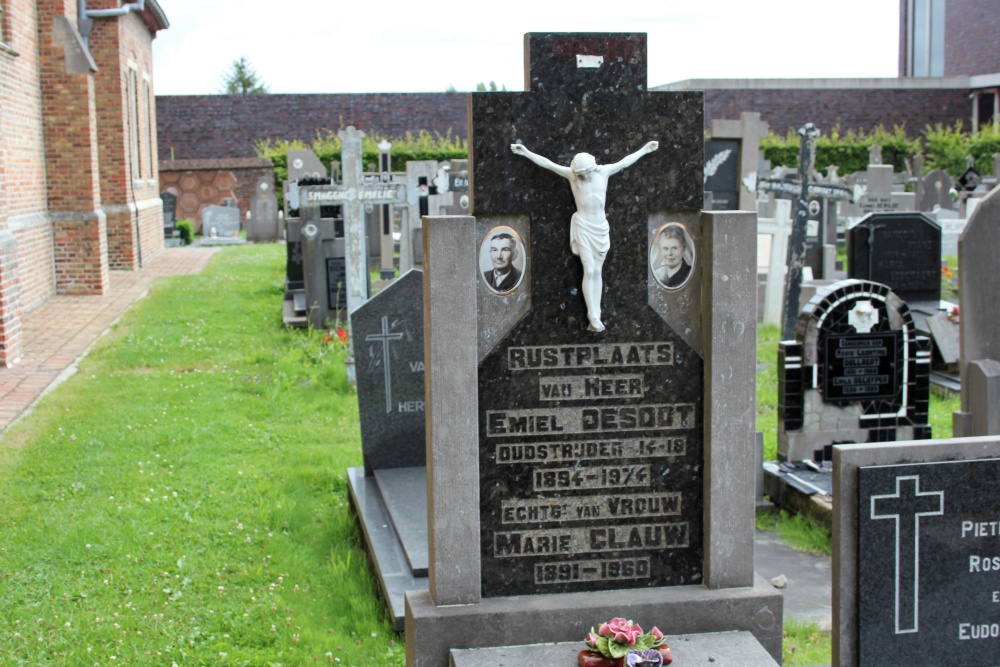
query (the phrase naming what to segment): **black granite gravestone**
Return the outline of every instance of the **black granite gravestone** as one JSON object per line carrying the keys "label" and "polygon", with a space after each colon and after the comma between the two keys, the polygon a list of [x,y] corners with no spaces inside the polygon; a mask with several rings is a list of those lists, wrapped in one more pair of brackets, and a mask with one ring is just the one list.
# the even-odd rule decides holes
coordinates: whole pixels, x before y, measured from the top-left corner
{"label": "black granite gravestone", "polygon": [[355,352],[362,447],[366,475],[371,475],[374,470],[425,465],[423,290],[421,270],[411,270],[377,294],[351,314],[351,325],[355,338]]}
{"label": "black granite gravestone", "polygon": [[163,203],[163,218],[165,227],[173,227],[176,220],[177,196],[170,192],[162,192],[160,196]]}
{"label": "black granite gravestone", "polygon": [[[488,294],[490,299],[526,298],[531,307],[482,358],[479,369],[481,585],[484,597],[701,583],[703,545],[703,358],[689,338],[700,316],[696,279],[674,289],[651,287],[650,242],[656,214],[687,215],[701,210],[704,151],[702,93],[646,91],[646,36],[634,34],[532,34],[527,36],[528,92],[472,95],[473,212],[479,220],[530,216],[526,262],[530,276],[512,294]],[[577,208],[567,181],[510,151],[516,142],[560,165],[568,165],[579,152],[591,152],[600,164],[615,163],[655,139],[660,148],[609,179],[606,203],[611,245],[603,269],[603,333],[588,332],[587,308],[581,295],[582,265],[570,249],[570,222]],[[667,310],[686,313],[673,327],[650,304],[657,299],[669,299]],[[697,247],[699,229],[693,221],[689,236]],[[480,308],[480,331],[493,325],[483,321]],[[489,289],[479,276],[479,290]]]}
{"label": "black granite gravestone", "polygon": [[941,297],[941,227],[925,214],[914,212],[874,212],[868,214],[848,231],[848,277],[882,283],[907,302],[926,301],[938,302]]}
{"label": "black granite gravestone", "polygon": [[794,339],[779,343],[778,455],[784,461],[800,461],[804,459],[829,460],[833,444],[921,439],[932,437],[928,421],[930,340],[916,334],[908,306],[889,288],[878,283],[848,279],[819,290],[800,312]]}
{"label": "black granite gravestone", "polygon": [[740,165],[740,141],[733,139],[707,139],[705,143],[704,189],[712,193],[713,210],[735,210],[739,208]]}
{"label": "black granite gravestone", "polygon": [[900,666],[930,664],[981,667],[997,664],[1000,653],[1000,559],[1000,494],[995,483],[1000,477],[1000,460],[994,459],[864,467],[858,469],[858,632],[859,665]]}
{"label": "black granite gravestone", "polygon": [[346,258],[341,257],[328,257],[325,259],[326,263],[328,298],[328,306],[330,310],[341,310],[347,307],[346,284]]}

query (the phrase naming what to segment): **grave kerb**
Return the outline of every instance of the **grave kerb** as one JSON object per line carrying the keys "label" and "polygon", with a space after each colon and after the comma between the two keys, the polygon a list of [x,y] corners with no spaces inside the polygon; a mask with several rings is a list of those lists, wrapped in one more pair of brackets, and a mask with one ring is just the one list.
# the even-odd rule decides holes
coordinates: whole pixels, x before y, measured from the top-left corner
{"label": "grave kerb", "polygon": [[838,445],[833,447],[833,497],[837,499],[833,512],[832,543],[833,561],[832,580],[838,584],[833,587],[833,606],[832,629],[833,644],[832,667],[857,667],[859,663],[858,646],[858,531],[858,467],[869,466],[923,463],[927,462],[987,459],[1000,457],[1000,439],[996,436],[865,444]]}
{"label": "grave kerb", "polygon": [[478,412],[474,399],[478,380],[475,341],[476,304],[475,283],[466,278],[477,270],[470,249],[476,242],[473,217],[424,218],[425,351],[426,375],[430,591],[406,594],[407,666],[446,666],[449,648],[565,641],[585,634],[590,624],[626,611],[640,623],[670,622],[673,634],[731,629],[750,630],[775,658],[781,655],[781,596],[753,571],[754,423],[745,416],[754,412],[754,357],[756,334],[756,272],[754,251],[756,234],[755,214],[746,212],[707,212],[702,215],[705,379],[704,585],[532,596],[532,605],[525,605],[523,597],[480,598]]}

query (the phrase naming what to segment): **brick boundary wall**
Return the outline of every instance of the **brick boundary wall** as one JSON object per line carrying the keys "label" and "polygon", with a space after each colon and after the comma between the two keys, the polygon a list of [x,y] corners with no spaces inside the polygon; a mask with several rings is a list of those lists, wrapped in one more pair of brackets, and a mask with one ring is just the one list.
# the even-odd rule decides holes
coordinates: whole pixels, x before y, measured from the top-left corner
{"label": "brick boundary wall", "polygon": [[156,96],[158,142],[161,160],[236,158],[254,156],[253,143],[259,139],[297,139],[311,143],[318,132],[335,132],[351,124],[367,133],[394,137],[423,130],[439,134],[467,138],[466,93],[360,93],[355,94],[281,94]]}
{"label": "brick boundary wall", "polygon": [[164,161],[159,162],[160,192],[169,191],[178,197],[176,219],[194,219],[196,231],[201,229],[201,210],[210,204],[222,204],[226,198],[236,199],[242,221],[245,222],[256,182],[260,178],[265,178],[274,187],[273,166],[270,160],[261,158],[203,159]]}
{"label": "brick boundary wall", "polygon": [[757,111],[775,134],[784,135],[789,129],[796,130],[809,121],[826,133],[837,124],[842,132],[852,129],[870,130],[881,124],[890,131],[897,125],[902,125],[910,137],[918,135],[927,125],[939,123],[950,125],[961,119],[967,128],[971,117],[971,104],[968,98],[968,89],[746,89],[705,90],[705,125],[708,129],[712,119],[738,119],[741,111]]}
{"label": "brick boundary wall", "polygon": [[[253,156],[253,140],[260,138],[298,139],[309,142],[320,132],[352,124],[368,132],[399,135],[424,129],[467,139],[465,93],[423,93],[417,94],[239,95],[157,96],[158,137],[164,167],[172,147],[177,162],[193,158],[232,158]],[[902,124],[910,136],[916,136],[929,124],[951,124],[960,119],[968,125],[971,112],[967,88],[916,87],[858,88],[807,87],[802,85],[785,88],[719,88],[705,90],[705,125],[707,129],[713,119],[734,119],[743,111],[758,111],[776,133],[783,134],[810,121],[826,132],[838,124],[842,132],[851,129],[871,130],[880,123],[889,129]],[[678,89],[679,83],[656,89]],[[699,82],[690,82],[695,90]]]}

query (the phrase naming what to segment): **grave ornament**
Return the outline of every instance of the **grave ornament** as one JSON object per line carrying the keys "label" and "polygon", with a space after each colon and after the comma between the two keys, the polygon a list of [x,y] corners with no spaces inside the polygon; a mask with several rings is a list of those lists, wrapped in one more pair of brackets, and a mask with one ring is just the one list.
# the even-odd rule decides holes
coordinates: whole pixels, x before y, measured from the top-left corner
{"label": "grave ornament", "polygon": [[975,161],[972,156],[968,156],[966,161],[967,163],[967,168],[957,182],[965,191],[970,192],[975,191],[982,181],[982,177],[975,168]]}
{"label": "grave ornament", "polygon": [[605,327],[601,321],[602,268],[610,247],[609,224],[605,212],[608,178],[632,165],[643,156],[657,150],[659,146],[658,141],[650,141],[639,150],[610,165],[598,165],[594,157],[587,153],[577,153],[569,166],[558,165],[547,159],[532,152],[521,144],[511,144],[512,152],[527,158],[539,166],[549,170],[567,179],[572,190],[577,210],[572,217],[570,228],[570,246],[573,254],[579,256],[584,268],[582,291],[587,306],[588,330],[596,332],[604,331]]}

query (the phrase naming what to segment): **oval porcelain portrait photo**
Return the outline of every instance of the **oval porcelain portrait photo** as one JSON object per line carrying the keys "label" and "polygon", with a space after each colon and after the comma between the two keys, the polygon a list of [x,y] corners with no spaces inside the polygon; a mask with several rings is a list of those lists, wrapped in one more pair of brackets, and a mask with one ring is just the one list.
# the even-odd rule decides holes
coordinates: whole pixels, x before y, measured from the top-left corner
{"label": "oval porcelain portrait photo", "polygon": [[489,230],[482,241],[479,253],[479,268],[482,279],[492,292],[499,295],[509,294],[519,287],[524,277],[525,261],[525,251],[523,242],[519,234],[512,227],[498,226]]}
{"label": "oval porcelain portrait photo", "polygon": [[664,225],[656,232],[650,245],[649,264],[654,277],[659,285],[667,289],[678,289],[688,281],[692,273],[695,261],[695,251],[692,237],[684,225],[677,222],[671,222]]}

